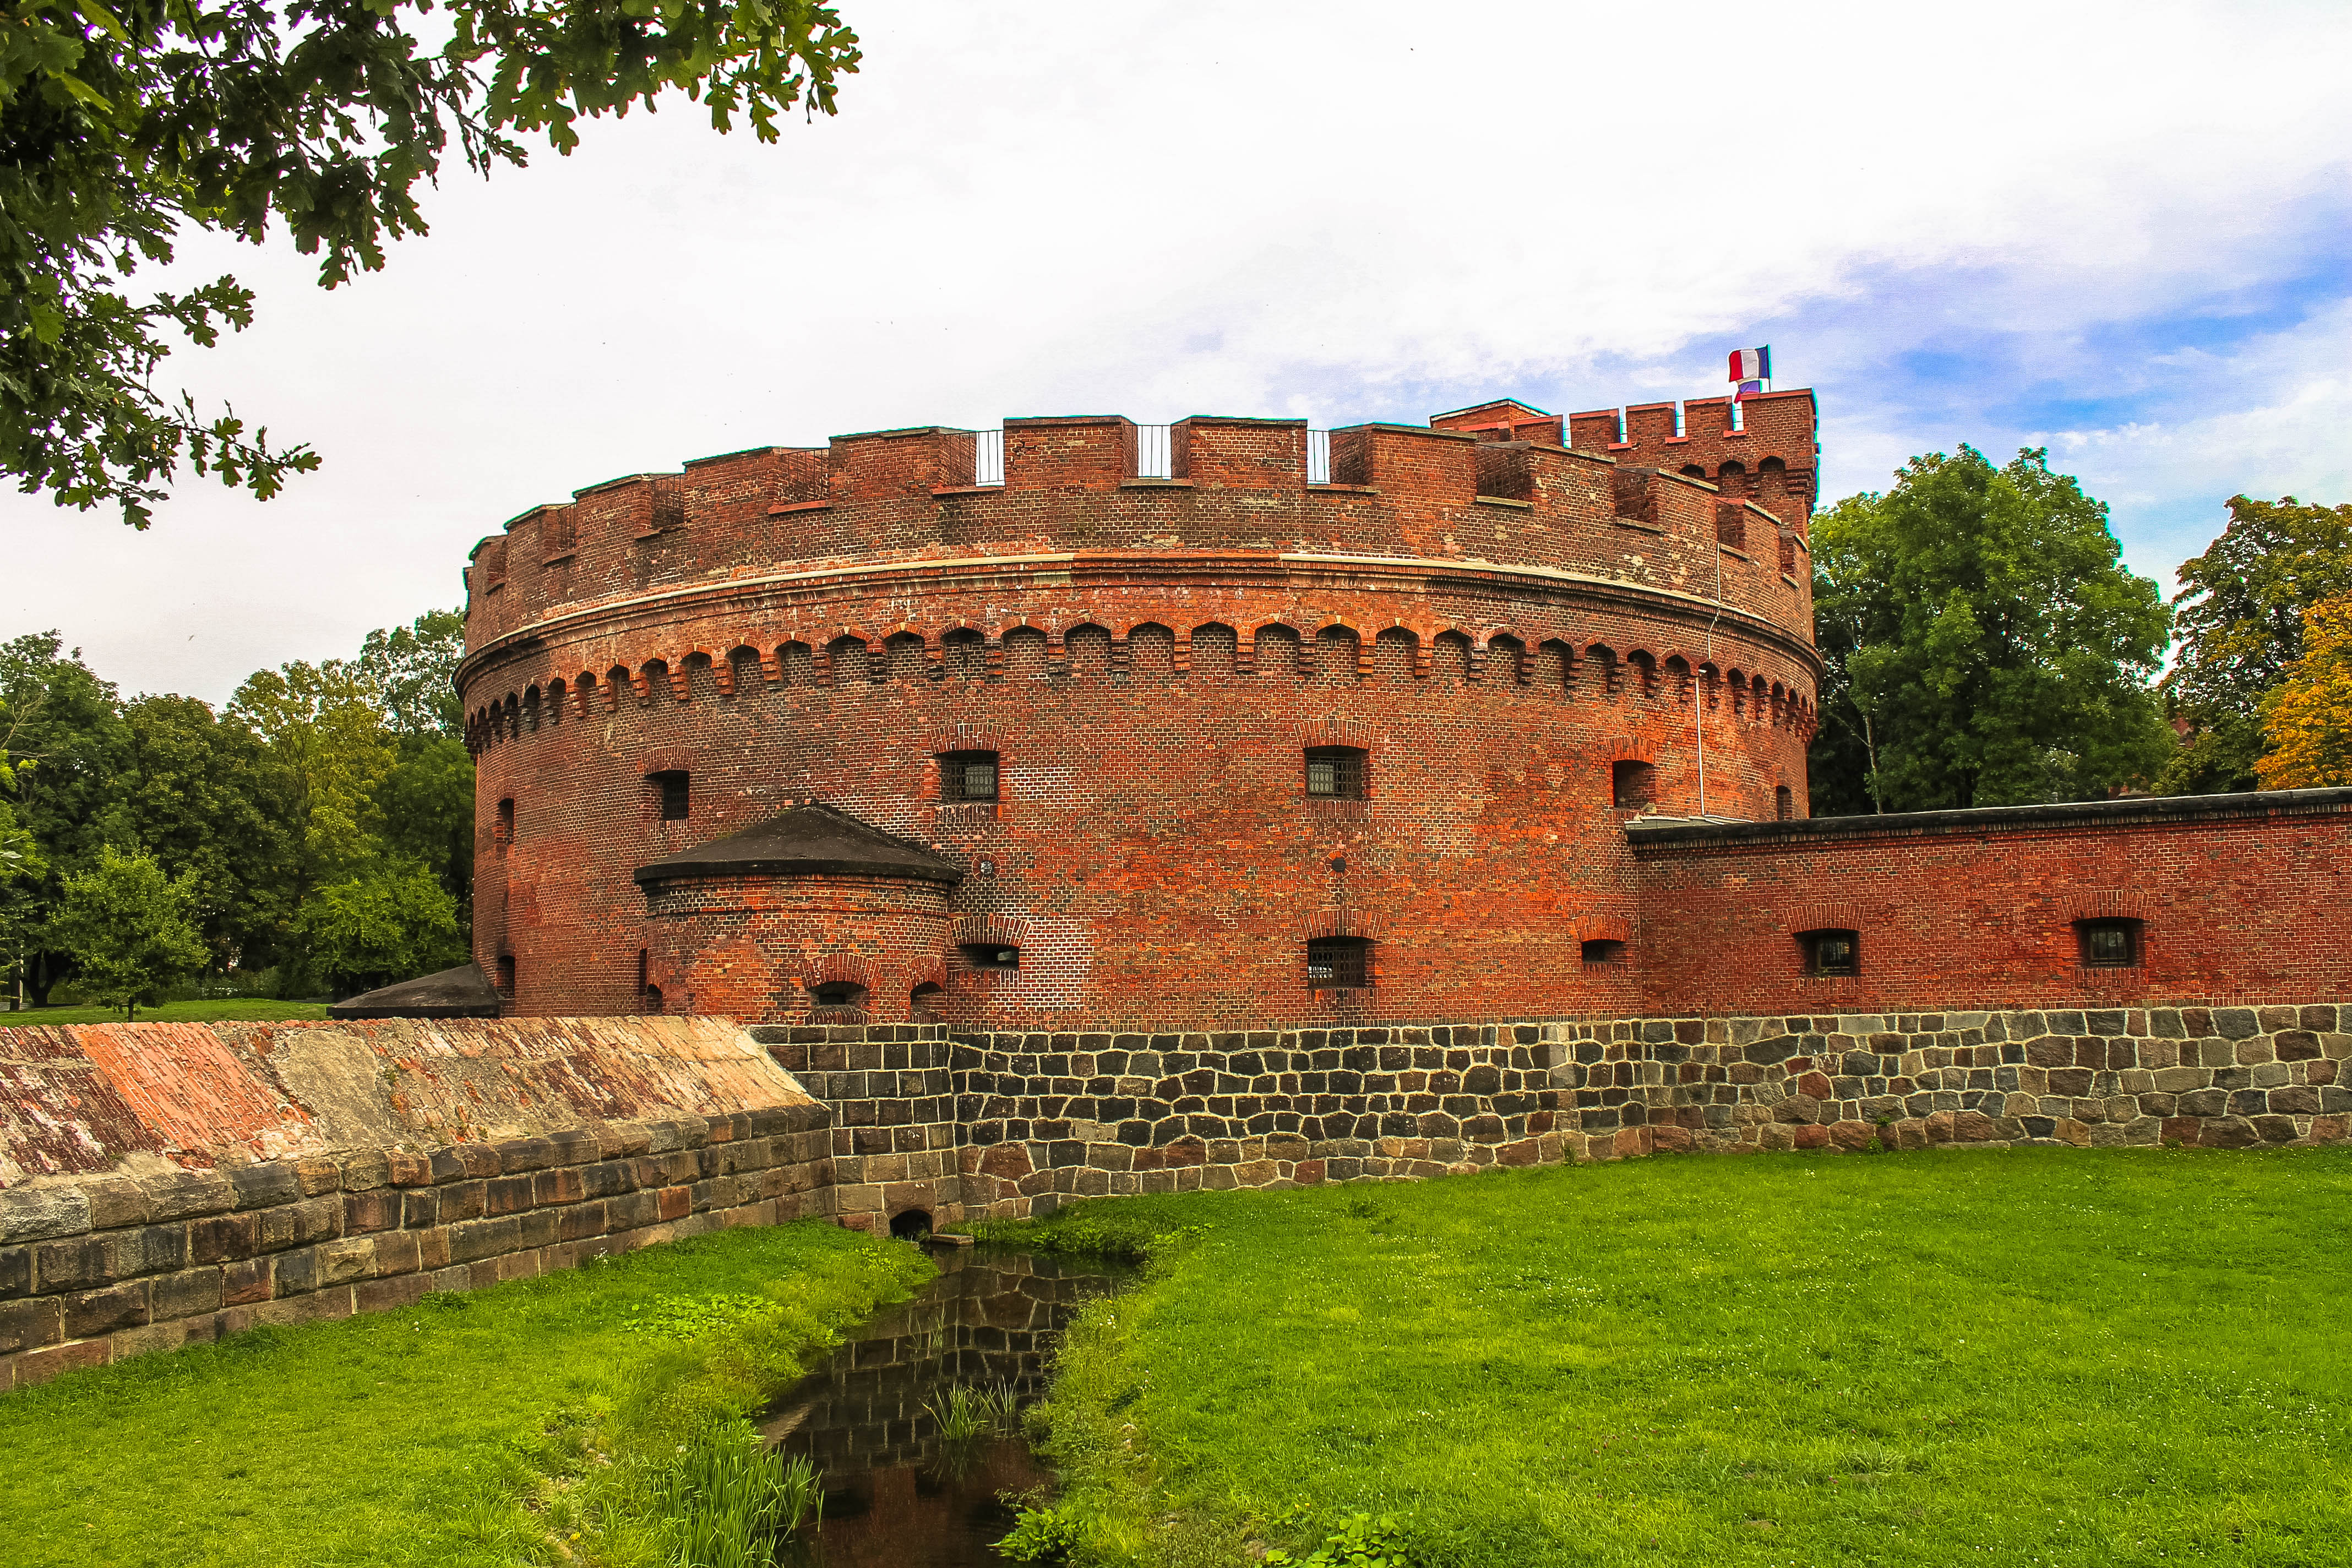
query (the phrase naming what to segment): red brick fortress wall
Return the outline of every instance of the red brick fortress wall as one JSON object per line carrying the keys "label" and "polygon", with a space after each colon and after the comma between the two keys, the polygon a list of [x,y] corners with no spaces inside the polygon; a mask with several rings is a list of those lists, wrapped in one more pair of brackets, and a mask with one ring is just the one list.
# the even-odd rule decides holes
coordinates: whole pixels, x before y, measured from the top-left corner
{"label": "red brick fortress wall", "polygon": [[[1624,965],[1583,962],[1586,940],[1624,940],[1637,919],[1612,778],[1618,763],[1647,764],[1661,810],[1697,812],[1703,726],[1707,810],[1751,817],[1802,810],[1817,667],[1801,538],[1782,571],[1780,519],[1701,482],[1544,442],[1381,425],[1330,433],[1330,484],[1306,483],[1306,428],[1297,421],[1192,419],[1171,430],[1173,479],[1135,477],[1136,426],[1118,418],[1008,421],[1002,485],[976,486],[973,434],[925,428],[838,438],[827,451],[760,450],[582,492],[570,505],[528,512],[475,553],[463,690],[480,769],[477,948],[486,973],[513,973],[512,1010],[528,1015],[638,1012],[661,979],[635,868],[817,799],[944,852],[967,869],[950,900],[940,1016],[955,1026],[1171,1027],[1245,1019],[1307,1023],[1625,1010],[1639,994]],[[1370,987],[1309,990],[1305,943],[1334,935],[1375,942]],[[1367,799],[1307,799],[1303,751],[1353,746],[1370,754]],[[980,806],[940,799],[939,756],[977,749],[999,754],[1003,798]],[[745,1021],[790,1016],[784,977],[726,1005]],[[650,773],[690,774],[690,816],[663,821]],[[1018,973],[975,971],[961,944],[1018,940]]]}
{"label": "red brick fortress wall", "polygon": [[[2102,802],[1759,824],[1638,824],[1628,828],[1644,915],[1638,962],[1649,1013],[1909,1011],[2060,1006],[2137,1007],[2204,1002],[2254,1004],[2338,997],[2352,990],[2352,930],[2340,896],[2342,869],[2352,843],[2352,789]],[[1818,930],[1851,930],[1859,939],[1859,972],[1848,976],[1808,975],[1801,936]],[[2110,968],[2085,964],[2080,927],[2101,921],[2128,921],[2137,937],[2136,962]]]}

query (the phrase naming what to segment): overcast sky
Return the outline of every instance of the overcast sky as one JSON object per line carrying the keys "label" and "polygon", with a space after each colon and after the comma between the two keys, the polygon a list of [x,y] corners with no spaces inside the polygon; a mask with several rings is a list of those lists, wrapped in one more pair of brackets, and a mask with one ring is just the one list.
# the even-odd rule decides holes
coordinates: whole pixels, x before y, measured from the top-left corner
{"label": "overcast sky", "polygon": [[326,465],[268,504],[191,480],[145,532],[1,492],[0,637],[55,627],[121,688],[225,699],[253,668],[351,653],[366,630],[457,601],[466,551],[511,515],[605,479],[742,447],[909,424],[992,426],[1004,416],[1117,412],[1150,423],[1201,413],[1403,420],[1504,395],[1558,412],[1721,392],[1726,351],[1769,342],[1780,384],[1819,391],[1829,498],[1881,487],[1906,457],[1969,441],[1999,458],[2037,444],[2110,505],[2130,563],[2162,581],[2219,531],[2231,493],[2352,500],[2352,5],[2126,4],[1520,5],[840,2],[866,51],[833,121],[789,121],[779,145],[717,134],[685,100],[589,130],[579,151],[483,182],[454,171],[425,201],[433,233],[397,247],[385,271],[326,293],[290,247],[185,246],[180,277],[232,269],[261,296],[255,330],[166,363],[163,379],[316,447]]}

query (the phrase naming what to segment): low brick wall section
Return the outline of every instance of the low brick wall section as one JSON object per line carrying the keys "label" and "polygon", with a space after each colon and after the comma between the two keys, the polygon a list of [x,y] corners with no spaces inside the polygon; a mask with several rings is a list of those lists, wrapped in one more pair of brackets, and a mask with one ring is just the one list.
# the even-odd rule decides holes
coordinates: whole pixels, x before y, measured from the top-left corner
{"label": "low brick wall section", "polygon": [[587,1258],[725,1227],[772,1224],[830,1211],[827,1118],[821,1106],[801,1105],[652,1122],[616,1122],[419,1152],[369,1151],[141,1176],[111,1176],[0,1192],[0,1392],[76,1367],[215,1339],[258,1324],[289,1324],[406,1305],[431,1291],[461,1291],[575,1266]]}

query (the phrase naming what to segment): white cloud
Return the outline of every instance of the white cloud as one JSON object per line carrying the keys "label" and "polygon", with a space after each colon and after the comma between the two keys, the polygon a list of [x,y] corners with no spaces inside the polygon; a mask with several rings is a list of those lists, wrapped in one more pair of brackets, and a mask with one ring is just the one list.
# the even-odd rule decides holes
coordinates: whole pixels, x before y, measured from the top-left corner
{"label": "white cloud", "polygon": [[[2071,344],[2086,327],[2276,275],[2297,205],[2340,184],[2352,110],[2331,79],[2352,37],[2341,6],[1986,5],[1967,12],[1879,5],[1559,5],[1491,14],[1397,5],[845,4],[870,48],[836,121],[789,126],[779,147],[711,136],[689,104],[593,129],[581,153],[482,184],[457,175],[426,203],[436,233],[397,249],[389,272],[322,295],[299,257],[194,245],[185,270],[232,266],[262,293],[263,325],[215,353],[183,354],[166,372],[322,448],[329,467],[266,508],[191,485],[148,537],[11,499],[16,536],[0,628],[58,625],[126,685],[221,695],[254,666],[348,650],[364,629],[453,598],[467,546],[514,512],[602,479],[751,444],[913,422],[986,424],[1007,413],[1116,411],[1155,421],[1200,411],[1392,416],[1428,384],[1564,389],[1577,405],[1712,389],[1711,358],[1762,321],[1862,293],[1886,273],[1990,277],[2006,326]],[[1867,408],[1871,391],[1828,379],[1862,344],[1783,342],[1784,379],[1822,379],[1828,407]],[[1932,295],[1885,325],[1892,340],[1938,325]]]}

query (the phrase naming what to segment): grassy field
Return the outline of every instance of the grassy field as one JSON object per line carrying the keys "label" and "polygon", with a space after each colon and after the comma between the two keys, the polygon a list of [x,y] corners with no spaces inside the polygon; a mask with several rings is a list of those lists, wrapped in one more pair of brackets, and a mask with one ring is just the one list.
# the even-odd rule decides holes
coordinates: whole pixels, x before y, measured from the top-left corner
{"label": "grassy field", "polygon": [[[295,1019],[323,1019],[328,1016],[326,1005],[258,998],[169,1002],[153,1007],[138,1007],[134,1022],[275,1021]],[[0,1028],[33,1025],[69,1025],[121,1022],[121,1009],[97,1005],[73,1005],[35,1009],[24,1012],[0,1012]]]}
{"label": "grassy field", "polygon": [[1147,1284],[1097,1307],[1068,1342],[1050,1419],[1093,1562],[1235,1562],[1246,1536],[1303,1552],[1352,1511],[1394,1515],[1413,1568],[1506,1564],[2336,1564],[2352,1550],[2352,1152],[2021,1151],[1835,1157],[1664,1158],[1389,1185],[1099,1201],[1031,1229],[1046,1245],[1127,1244],[1155,1255]]}
{"label": "grassy field", "polygon": [[692,1428],[754,1407],[836,1329],[930,1277],[933,1266],[914,1247],[807,1222],[719,1233],[467,1296],[433,1296],[413,1309],[284,1331],[262,1329],[212,1345],[77,1373],[0,1397],[0,1560],[13,1568],[303,1568],[367,1564],[468,1565],[657,1561],[658,1544],[612,1508],[618,1483],[641,1484]]}

